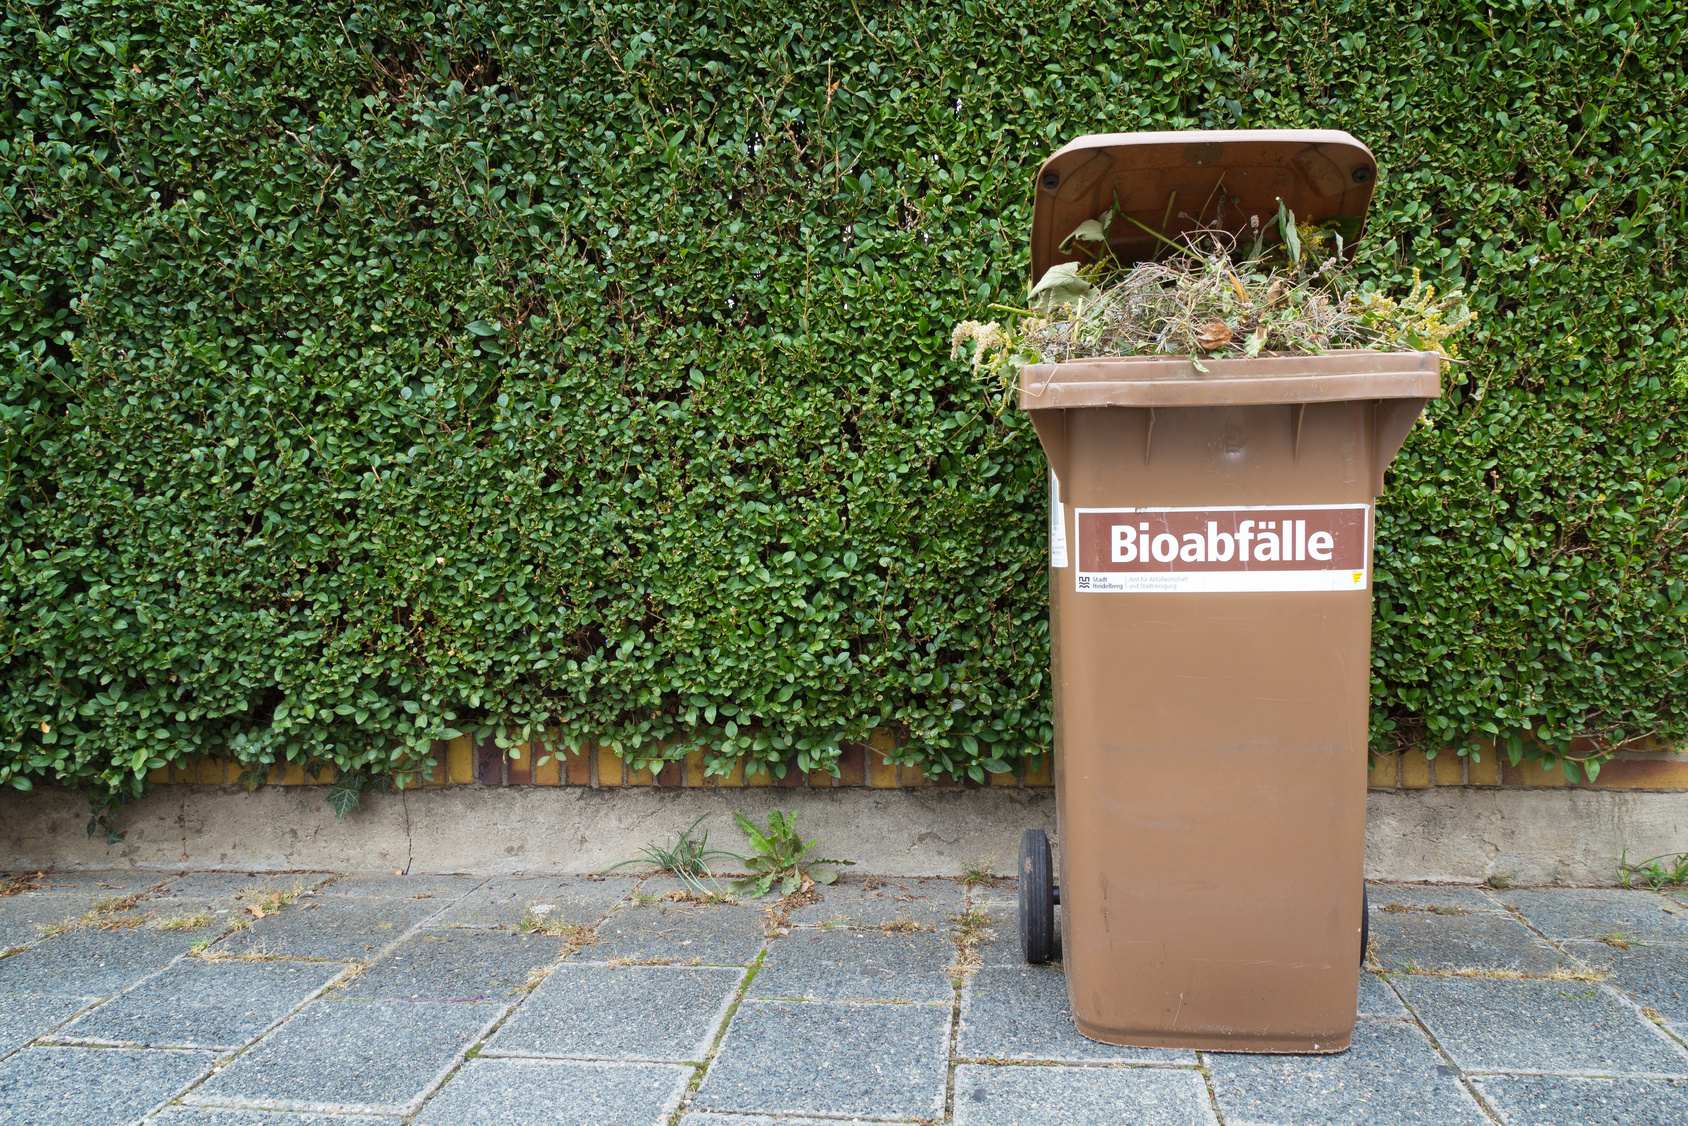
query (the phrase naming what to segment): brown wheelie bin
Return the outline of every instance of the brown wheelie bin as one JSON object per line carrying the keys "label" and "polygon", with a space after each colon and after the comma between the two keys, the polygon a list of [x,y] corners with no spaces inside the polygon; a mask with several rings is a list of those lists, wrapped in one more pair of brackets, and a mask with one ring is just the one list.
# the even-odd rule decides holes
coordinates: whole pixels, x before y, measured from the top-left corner
{"label": "brown wheelie bin", "polygon": [[[1051,469],[1050,602],[1059,855],[1057,886],[1042,832],[1029,831],[1021,850],[1021,935],[1028,961],[1050,958],[1054,901],[1060,908],[1060,955],[1079,1032],[1111,1044],[1253,1052],[1340,1052],[1351,1043],[1363,941],[1373,508],[1388,465],[1428,400],[1441,394],[1437,353],[1351,350],[1326,354],[1203,361],[1172,355],[1072,361],[1023,368],[1019,403],[1031,416]],[[1097,135],[1074,140],[1039,169],[1032,237],[1033,277],[1069,257],[1056,249],[1067,234],[1117,201],[1125,214],[1171,234],[1214,223],[1216,195],[1232,228],[1276,215],[1279,198],[1303,221],[1348,219],[1351,239],[1365,215],[1377,168],[1369,150],[1349,135],[1331,130]],[[1151,258],[1155,240],[1115,222],[1108,241],[1125,261]],[[1211,201],[1204,221],[1168,204]]]}

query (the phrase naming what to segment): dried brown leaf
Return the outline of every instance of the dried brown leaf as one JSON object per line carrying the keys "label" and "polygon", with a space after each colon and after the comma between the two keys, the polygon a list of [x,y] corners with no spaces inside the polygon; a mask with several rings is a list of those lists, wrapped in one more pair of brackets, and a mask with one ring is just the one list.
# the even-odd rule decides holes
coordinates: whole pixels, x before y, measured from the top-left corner
{"label": "dried brown leaf", "polygon": [[1231,342],[1234,338],[1234,334],[1228,325],[1222,320],[1214,319],[1207,323],[1196,338],[1197,345],[1205,350],[1213,350],[1223,347]]}

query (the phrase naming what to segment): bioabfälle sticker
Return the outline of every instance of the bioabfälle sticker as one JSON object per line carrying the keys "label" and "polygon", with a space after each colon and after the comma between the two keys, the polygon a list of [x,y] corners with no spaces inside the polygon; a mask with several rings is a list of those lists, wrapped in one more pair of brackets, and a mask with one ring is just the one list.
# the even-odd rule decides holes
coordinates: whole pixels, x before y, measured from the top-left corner
{"label": "bioabf\u00e4lle sticker", "polygon": [[1352,591],[1369,589],[1371,505],[1365,504],[1222,507],[1075,509],[1074,548],[1076,589],[1081,592],[1126,593],[1212,593],[1246,591]]}

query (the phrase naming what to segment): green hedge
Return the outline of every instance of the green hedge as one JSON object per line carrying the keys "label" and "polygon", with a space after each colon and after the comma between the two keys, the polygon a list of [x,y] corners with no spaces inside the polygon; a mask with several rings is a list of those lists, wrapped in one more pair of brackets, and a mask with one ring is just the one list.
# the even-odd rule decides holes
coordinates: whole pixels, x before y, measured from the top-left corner
{"label": "green hedge", "polygon": [[1685,734],[1684,419],[1676,390],[1687,299],[1683,9],[1677,4],[1426,3],[844,4],[240,3],[7,0],[0,41],[6,97],[0,116],[3,519],[0,781],[64,783],[121,799],[151,766],[224,751],[255,770],[288,759],[372,774],[413,767],[433,739],[462,730],[600,737],[641,761],[704,747],[716,769],[742,753],[774,769],[829,767],[843,743],[891,727],[905,756],[971,775],[1049,748],[1043,461],[1023,416],[994,417],[984,390],[946,356],[949,324],[1025,294],[1031,172],[1051,148],[1082,132],[1143,128],[1346,127],[1378,152],[1383,176],[1363,254],[1382,281],[1463,278],[1481,314],[1452,388],[1404,449],[1379,521],[1375,734],[1446,749],[1488,733],[1552,763],[1572,739]]}

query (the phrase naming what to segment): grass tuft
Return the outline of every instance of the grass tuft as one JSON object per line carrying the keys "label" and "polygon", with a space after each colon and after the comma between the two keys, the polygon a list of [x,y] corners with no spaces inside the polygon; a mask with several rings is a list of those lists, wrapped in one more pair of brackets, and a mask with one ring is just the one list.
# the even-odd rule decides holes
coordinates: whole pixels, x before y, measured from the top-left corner
{"label": "grass tuft", "polygon": [[39,871],[32,874],[22,874],[0,881],[0,898],[5,898],[33,891],[40,890],[46,875],[44,871]]}
{"label": "grass tuft", "polygon": [[209,925],[214,919],[209,912],[200,912],[192,915],[173,916],[157,921],[154,925],[158,930],[174,931],[195,930]]}
{"label": "grass tuft", "polygon": [[977,948],[980,943],[994,937],[995,932],[989,916],[980,908],[972,907],[952,918],[953,936],[957,949],[956,959],[949,968],[952,977],[962,977],[977,969],[981,962]]}

